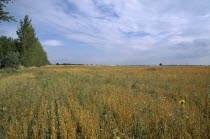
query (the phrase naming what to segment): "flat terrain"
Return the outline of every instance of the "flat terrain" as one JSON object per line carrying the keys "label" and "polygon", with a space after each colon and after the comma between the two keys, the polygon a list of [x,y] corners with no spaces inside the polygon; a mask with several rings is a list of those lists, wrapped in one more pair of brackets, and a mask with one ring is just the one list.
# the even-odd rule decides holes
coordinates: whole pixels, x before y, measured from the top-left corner
{"label": "flat terrain", "polygon": [[[97,138],[101,139],[118,138],[178,138],[210,138],[210,96],[209,92],[210,78],[210,67],[194,66],[188,66],[174,67],[176,66],[146,67],[112,66],[47,66],[39,68],[22,69],[15,71],[11,69],[5,70],[0,70],[0,138],[68,138],[72,139],[77,138]],[[184,100],[183,105],[178,101]]]}

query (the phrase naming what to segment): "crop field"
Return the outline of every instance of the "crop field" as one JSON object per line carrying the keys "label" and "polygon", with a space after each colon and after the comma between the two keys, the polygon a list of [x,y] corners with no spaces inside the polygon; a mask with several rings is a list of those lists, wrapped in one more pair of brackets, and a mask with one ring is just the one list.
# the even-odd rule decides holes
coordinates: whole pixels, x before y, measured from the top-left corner
{"label": "crop field", "polygon": [[140,138],[150,139],[173,138],[192,138],[199,139],[197,138],[210,139],[210,133],[210,67],[200,66],[141,66],[63,66],[49,66],[38,68],[23,68],[17,71],[10,69],[0,70],[0,138],[53,138],[72,139],[77,138],[86,139],[117,139]]}

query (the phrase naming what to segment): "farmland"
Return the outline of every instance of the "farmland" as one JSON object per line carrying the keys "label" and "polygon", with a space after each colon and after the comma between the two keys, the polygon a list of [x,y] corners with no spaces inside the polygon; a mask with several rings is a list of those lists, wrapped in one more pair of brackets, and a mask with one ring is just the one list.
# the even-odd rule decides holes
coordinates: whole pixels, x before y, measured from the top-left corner
{"label": "farmland", "polygon": [[[106,139],[111,138],[192,138],[210,138],[210,98],[209,94],[210,76],[210,67],[200,66],[182,66],[178,67],[174,66],[138,66],[63,66],[48,66],[37,68],[21,69],[17,71],[10,70],[0,70],[0,138],[96,138]],[[183,103],[179,102],[183,99]]]}

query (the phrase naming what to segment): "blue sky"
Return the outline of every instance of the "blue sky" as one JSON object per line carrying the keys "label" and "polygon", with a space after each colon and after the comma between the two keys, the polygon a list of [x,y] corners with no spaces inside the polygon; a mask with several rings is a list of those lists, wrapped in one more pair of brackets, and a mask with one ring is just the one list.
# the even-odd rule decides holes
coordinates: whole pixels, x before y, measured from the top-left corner
{"label": "blue sky", "polygon": [[[48,54],[49,59],[53,64],[58,63],[106,64],[124,64],[141,65],[145,64],[158,65],[160,62],[164,64],[210,64],[210,0],[136,0],[17,0],[13,3],[8,4],[6,9],[10,14],[15,16],[18,21],[28,15],[32,19],[32,23],[36,31],[37,36]],[[0,35],[4,35],[16,38],[16,30],[20,23],[13,23],[2,22],[0,25]]]}

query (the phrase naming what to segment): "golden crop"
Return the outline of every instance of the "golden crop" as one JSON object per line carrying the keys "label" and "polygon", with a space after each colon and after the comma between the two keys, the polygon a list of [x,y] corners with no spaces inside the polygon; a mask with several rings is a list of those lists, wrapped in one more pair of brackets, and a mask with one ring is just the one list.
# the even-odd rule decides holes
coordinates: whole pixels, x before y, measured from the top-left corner
{"label": "golden crop", "polygon": [[9,76],[0,76],[0,138],[68,138],[72,139],[77,138],[96,138],[100,139],[119,138],[155,138],[159,139],[164,138],[210,138],[210,101],[208,87],[210,84],[210,67],[195,67],[187,66],[177,67],[173,66],[153,67],[109,66],[47,66],[45,67],[28,69]]}

